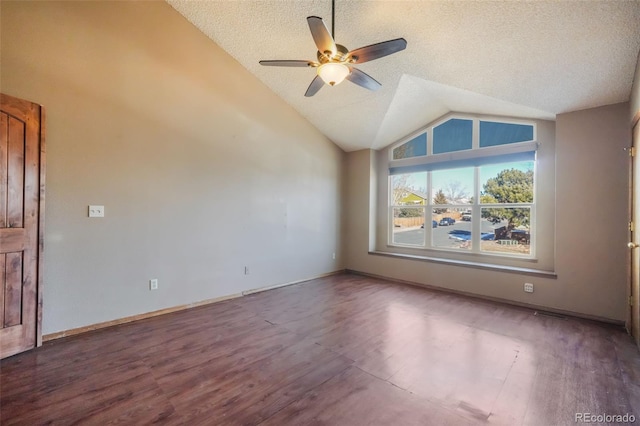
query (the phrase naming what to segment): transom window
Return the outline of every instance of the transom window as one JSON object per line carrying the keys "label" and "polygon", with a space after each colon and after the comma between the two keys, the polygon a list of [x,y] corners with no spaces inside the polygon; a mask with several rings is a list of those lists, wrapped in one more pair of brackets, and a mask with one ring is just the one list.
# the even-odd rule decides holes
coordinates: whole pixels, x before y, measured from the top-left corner
{"label": "transom window", "polygon": [[412,139],[393,149],[393,159],[400,159],[424,156],[427,154],[427,137],[426,133],[422,133]]}
{"label": "transom window", "polygon": [[453,118],[433,128],[433,153],[436,154],[463,150],[472,149],[472,120]]}
{"label": "transom window", "polygon": [[[536,156],[535,125],[526,123],[513,123],[465,118],[452,118],[424,130],[425,152],[418,156],[396,156],[397,149],[415,141],[417,137],[393,147],[389,171],[389,245],[395,246],[523,257],[533,257],[535,238],[535,160]],[[432,147],[426,144],[427,139],[433,141]]]}

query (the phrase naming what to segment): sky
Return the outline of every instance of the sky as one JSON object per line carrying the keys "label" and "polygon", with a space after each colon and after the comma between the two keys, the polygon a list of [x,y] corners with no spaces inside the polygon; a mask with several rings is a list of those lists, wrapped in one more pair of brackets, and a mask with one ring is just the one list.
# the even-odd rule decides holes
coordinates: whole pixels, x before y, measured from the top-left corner
{"label": "sky", "polygon": [[[463,188],[467,192],[469,197],[473,196],[473,183],[474,167],[464,168],[448,170],[440,170],[431,172],[433,193],[437,192],[438,189],[443,189],[446,194],[446,186],[451,182],[459,182]],[[490,178],[495,177],[503,170],[512,168],[523,171],[533,169],[534,165],[534,161],[523,161],[521,162],[505,163],[494,165],[485,165],[480,167],[480,173],[481,187]],[[409,187],[422,192],[426,193],[427,185],[427,172],[415,173],[410,176],[407,182]]]}

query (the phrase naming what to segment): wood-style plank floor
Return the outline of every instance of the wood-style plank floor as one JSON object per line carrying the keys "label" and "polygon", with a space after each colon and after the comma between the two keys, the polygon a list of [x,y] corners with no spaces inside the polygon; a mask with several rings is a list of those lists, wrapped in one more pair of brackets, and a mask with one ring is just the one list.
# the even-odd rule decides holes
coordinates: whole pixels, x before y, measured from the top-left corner
{"label": "wood-style plank floor", "polygon": [[530,310],[349,274],[344,274],[49,342],[40,348],[0,361],[0,425],[78,424],[263,425],[574,425],[576,413],[619,415],[632,414],[640,422],[640,353],[628,335],[620,328],[578,319],[539,315]]}

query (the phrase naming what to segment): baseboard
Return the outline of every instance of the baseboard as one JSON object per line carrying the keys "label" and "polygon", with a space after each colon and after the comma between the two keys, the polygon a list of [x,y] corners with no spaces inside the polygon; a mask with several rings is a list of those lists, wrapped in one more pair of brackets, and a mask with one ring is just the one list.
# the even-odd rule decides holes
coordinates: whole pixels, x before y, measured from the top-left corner
{"label": "baseboard", "polygon": [[295,281],[264,287],[253,289],[247,290],[242,292],[242,295],[248,295],[270,290],[284,287],[302,283],[314,280],[344,273],[347,271],[343,269],[323,274],[311,278],[307,278]]}
{"label": "baseboard", "polygon": [[47,334],[42,336],[42,341],[44,342],[80,334],[104,328],[150,318],[180,311],[233,299],[260,292],[297,284],[317,279],[340,274],[346,271],[343,269],[313,277],[286,283],[263,287],[245,291],[244,292],[201,301],[167,308],[99,323],[58,332]]}
{"label": "baseboard", "polygon": [[159,310],[112,320],[72,329],[45,335],[42,338],[43,342],[71,336],[87,332],[109,327],[158,316],[215,303],[236,298],[242,297],[241,293],[205,300],[188,304],[180,305]]}
{"label": "baseboard", "polygon": [[414,286],[424,288],[435,291],[454,294],[494,302],[526,308],[543,313],[547,312],[558,315],[583,319],[621,327],[625,325],[624,321],[610,319],[608,318],[585,314],[553,308],[531,304],[494,297],[452,289],[425,284],[378,275],[350,269],[344,270],[348,273],[384,280],[396,283]]}

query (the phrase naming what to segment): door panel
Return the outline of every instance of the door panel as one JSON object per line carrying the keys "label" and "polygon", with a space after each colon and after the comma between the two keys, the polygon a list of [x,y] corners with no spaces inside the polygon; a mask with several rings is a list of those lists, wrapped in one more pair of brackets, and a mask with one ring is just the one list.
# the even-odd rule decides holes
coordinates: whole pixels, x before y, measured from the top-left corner
{"label": "door panel", "polygon": [[[4,168],[8,163],[8,119],[9,119],[8,115],[4,113],[0,113],[0,229],[6,228],[7,200],[7,192],[8,188],[7,181],[7,173]],[[4,272],[4,269],[0,270]]]}
{"label": "door panel", "polygon": [[5,292],[5,310],[3,327],[17,326],[22,324],[22,287],[23,283],[22,270],[23,263],[22,252],[6,253],[5,270],[5,279],[6,283]]}
{"label": "door panel", "polygon": [[8,157],[7,182],[7,203],[6,219],[7,227],[12,228],[21,228],[23,225],[24,203],[24,172],[25,166],[24,162],[25,142],[25,123],[19,121],[12,117],[8,117],[8,144],[7,153]]}
{"label": "door panel", "polygon": [[34,347],[40,340],[40,311],[39,273],[42,247],[42,206],[44,186],[44,145],[42,129],[42,108],[36,104],[1,94],[0,131],[0,298],[2,305],[0,312],[0,359]]}

